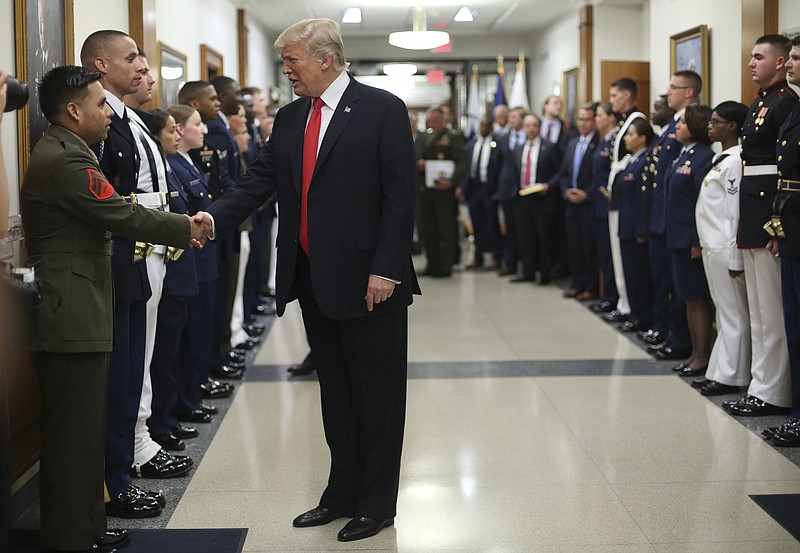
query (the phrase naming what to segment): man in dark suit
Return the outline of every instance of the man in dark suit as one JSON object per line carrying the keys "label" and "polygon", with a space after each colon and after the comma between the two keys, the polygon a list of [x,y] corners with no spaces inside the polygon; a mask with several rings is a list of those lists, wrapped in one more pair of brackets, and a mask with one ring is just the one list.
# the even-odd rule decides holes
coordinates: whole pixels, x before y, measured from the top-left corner
{"label": "man in dark suit", "polygon": [[296,527],[320,526],[342,517],[353,517],[338,534],[339,541],[350,541],[368,537],[393,524],[398,490],[405,410],[407,366],[407,307],[419,289],[410,257],[417,175],[407,109],[402,101],[389,93],[358,83],[348,75],[339,25],[329,19],[302,20],[286,29],[274,43],[282,50],[283,70],[300,98],[279,110],[271,137],[244,178],[205,212],[195,216],[206,224],[210,236],[229,232],[277,190],[280,211],[278,240],[276,307],[281,316],[288,302],[298,298],[320,382],[324,428],[331,455],[329,483],[317,507],[295,518]]}
{"label": "man in dark suit", "polygon": [[556,180],[565,201],[565,216],[568,244],[568,250],[572,280],[570,289],[564,292],[564,297],[576,297],[583,300],[596,299],[598,288],[598,281],[593,218],[593,208],[590,201],[589,190],[593,181],[593,156],[599,141],[594,118],[597,104],[588,104],[579,111],[577,122],[579,136],[571,138],[566,146],[564,158]]}
{"label": "man in dark suit", "polygon": [[[515,175],[519,197],[514,204],[518,242],[522,260],[522,274],[510,282],[534,281],[536,269],[540,272],[540,285],[550,284],[553,255],[553,244],[555,232],[554,224],[559,196],[559,187],[554,181],[551,187],[550,182],[558,171],[560,159],[554,144],[542,139],[539,134],[541,121],[537,115],[529,114],[524,118],[523,125],[526,135],[526,142],[518,146],[514,151]],[[541,190],[528,194],[524,193],[531,188],[541,184]]]}
{"label": "man in dark suit", "polygon": [[493,124],[492,119],[484,119],[480,125],[480,136],[473,137],[466,146],[468,173],[461,186],[461,194],[469,207],[475,241],[475,259],[465,267],[469,269],[475,269],[484,267],[484,253],[492,253],[493,259],[489,269],[497,269],[502,258],[502,250],[499,246],[500,241],[497,208],[497,203],[491,199],[496,194],[500,153],[492,134]]}
{"label": "man in dark suit", "polygon": [[496,198],[500,204],[504,215],[505,233],[503,244],[503,266],[498,274],[502,276],[513,275],[517,273],[520,255],[516,234],[516,223],[513,206],[517,199],[517,194],[519,187],[519,181],[515,174],[514,150],[525,141],[525,132],[523,128],[523,121],[528,112],[523,107],[514,107],[509,112],[509,131],[497,139],[498,149],[500,153],[500,165]]}
{"label": "man in dark suit", "polygon": [[[33,361],[38,373],[42,397],[40,478],[41,502],[41,544],[44,551],[108,551],[129,541],[125,530],[106,533],[106,513],[103,506],[105,402],[108,360],[115,332],[113,294],[111,234],[188,248],[191,224],[186,215],[162,213],[126,203],[107,180],[88,145],[105,139],[113,111],[105,102],[99,74],[80,67],[62,65],[46,73],[39,87],[41,108],[51,125],[34,150],[21,188],[21,206],[27,243],[28,263],[34,266],[42,285],[42,308],[31,348]],[[191,231],[192,237],[201,238],[199,225]]]}

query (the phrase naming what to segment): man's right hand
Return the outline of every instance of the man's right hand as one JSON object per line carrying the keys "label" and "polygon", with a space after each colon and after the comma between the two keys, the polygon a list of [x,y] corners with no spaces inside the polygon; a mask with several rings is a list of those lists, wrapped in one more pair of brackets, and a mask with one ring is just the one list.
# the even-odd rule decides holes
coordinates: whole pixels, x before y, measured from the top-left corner
{"label": "man's right hand", "polygon": [[213,227],[211,218],[206,212],[200,211],[195,214],[191,219],[192,223],[191,236],[190,242],[192,246],[200,248],[204,245],[209,238],[213,238]]}

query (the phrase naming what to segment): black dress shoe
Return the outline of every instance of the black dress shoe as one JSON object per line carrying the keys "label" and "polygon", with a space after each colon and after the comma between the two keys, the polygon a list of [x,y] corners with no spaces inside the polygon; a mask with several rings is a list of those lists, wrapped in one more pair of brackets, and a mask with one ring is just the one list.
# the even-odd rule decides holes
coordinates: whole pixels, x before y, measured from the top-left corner
{"label": "black dress shoe", "polygon": [[166,500],[164,496],[159,492],[147,491],[136,488],[148,499],[153,501],[163,509],[166,505]]}
{"label": "black dress shoe", "polygon": [[161,514],[162,508],[155,500],[148,498],[137,486],[129,485],[123,492],[105,504],[106,512],[107,516],[122,518],[130,518],[134,519],[155,517]]}
{"label": "black dress shoe", "polygon": [[617,310],[612,311],[602,316],[602,319],[607,322],[618,323],[626,322],[628,319],[628,315],[622,313]]}
{"label": "black dress shoe", "polygon": [[700,393],[704,396],[715,396],[728,394],[735,393],[739,391],[739,387],[735,386],[726,385],[715,381],[713,381],[700,388]]}
{"label": "black dress shoe", "polygon": [[254,323],[247,323],[242,326],[243,330],[251,337],[260,336],[265,332],[265,327],[262,325],[258,325]]}
{"label": "black dress shoe", "polygon": [[244,351],[248,351],[254,348],[260,341],[252,338],[251,338],[234,346],[233,350],[235,351],[240,350]]}
{"label": "black dress shoe", "polygon": [[765,433],[768,430],[774,430],[769,437],[775,445],[786,447],[800,447],[800,419],[796,418],[792,418],[792,419],[778,427],[774,427],[770,429],[766,429],[761,433]]}
{"label": "black dress shoe", "polygon": [[294,527],[311,527],[325,525],[337,519],[350,516],[322,506],[319,506],[296,517],[292,523]]}
{"label": "black dress shoe", "polygon": [[303,363],[289,366],[287,370],[292,376],[306,375],[316,371],[312,363]]}
{"label": "black dress shoe", "polygon": [[355,517],[343,527],[336,537],[340,541],[354,541],[371,537],[377,534],[384,528],[394,525],[394,519],[375,519],[364,517]]}
{"label": "black dress shoe", "polygon": [[188,439],[192,438],[197,437],[199,433],[196,428],[179,424],[177,424],[170,432],[174,435],[180,439]]}
{"label": "black dress shoe", "polygon": [[602,302],[595,304],[590,307],[590,310],[596,313],[607,313],[613,311],[614,307],[610,302],[606,301],[602,301]]}
{"label": "black dress shoe", "polygon": [[659,360],[675,360],[684,359],[690,355],[691,351],[680,350],[676,350],[667,345],[655,352],[654,356]]}
{"label": "black dress shoe", "polygon": [[649,345],[659,344],[665,341],[662,333],[651,329],[639,335],[640,339]]}
{"label": "black dress shoe", "polygon": [[242,363],[246,361],[246,352],[236,352],[232,350],[229,350],[222,355],[224,362],[230,361]]}
{"label": "black dress shoe", "polygon": [[198,409],[202,411],[207,414],[212,415],[218,414],[218,410],[217,407],[211,405],[205,404],[201,402],[198,406]]}
{"label": "black dress shoe", "polygon": [[266,304],[261,304],[256,306],[254,310],[255,314],[269,316],[276,314],[276,309],[274,305],[268,303]]}
{"label": "black dress shoe", "polygon": [[219,365],[221,366],[215,367],[211,370],[211,374],[214,378],[233,379],[240,379],[243,377],[244,371],[242,368],[232,368],[226,365]]}
{"label": "black dress shoe", "polygon": [[179,438],[170,432],[163,434],[152,436],[153,440],[161,446],[164,450],[171,451],[182,451],[186,449],[185,443]]}
{"label": "black dress shoe", "polygon": [[211,423],[211,416],[199,409],[195,409],[185,413],[178,414],[177,416],[178,420],[182,422],[201,423]]}
{"label": "black dress shoe", "polygon": [[191,458],[184,456],[174,456],[161,448],[156,455],[148,462],[140,465],[134,465],[131,470],[131,475],[142,478],[167,479],[180,477],[185,475],[190,471],[193,464]]}
{"label": "black dress shoe", "polygon": [[699,378],[694,380],[690,383],[691,387],[696,389],[700,389],[707,385],[712,383],[714,381],[708,380],[705,378]]}
{"label": "black dress shoe", "polygon": [[691,367],[687,366],[677,372],[679,376],[684,377],[696,377],[701,376],[705,374],[707,369],[707,366],[700,368],[694,369]]}
{"label": "black dress shoe", "polygon": [[684,369],[688,367],[688,365],[682,362],[683,363],[678,363],[672,366],[671,370],[675,372],[680,372]]}
{"label": "black dress shoe", "polygon": [[621,324],[618,328],[620,331],[628,333],[640,331],[646,328],[643,324],[637,321],[630,321],[630,320]]}
{"label": "black dress shoe", "polygon": [[770,404],[754,396],[748,394],[737,400],[723,403],[722,406],[728,413],[734,416],[758,416],[779,415],[786,414],[790,411],[788,407],[781,407]]}
{"label": "black dress shoe", "polygon": [[796,424],[800,424],[800,419],[796,418],[793,418],[778,426],[768,427],[764,428],[761,432],[764,437],[770,438],[775,435],[781,433],[790,428]]}
{"label": "black dress shoe", "polygon": [[109,529],[103,534],[95,539],[95,545],[99,548],[113,549],[117,547],[121,547],[127,545],[130,541],[130,536],[126,529]]}
{"label": "black dress shoe", "polygon": [[651,344],[647,346],[647,352],[652,355],[656,355],[656,352],[660,351],[666,347],[667,347],[667,343],[668,342],[665,341],[654,344]]}
{"label": "black dress shoe", "polygon": [[200,385],[202,391],[203,399],[219,399],[228,397],[233,393],[234,387],[228,384],[223,385],[218,380],[210,379],[205,383]]}

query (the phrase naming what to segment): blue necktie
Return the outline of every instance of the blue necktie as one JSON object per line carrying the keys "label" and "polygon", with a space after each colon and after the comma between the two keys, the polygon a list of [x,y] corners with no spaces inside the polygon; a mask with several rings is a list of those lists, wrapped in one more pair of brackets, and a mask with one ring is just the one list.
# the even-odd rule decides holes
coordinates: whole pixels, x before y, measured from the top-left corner
{"label": "blue necktie", "polygon": [[586,145],[586,141],[584,136],[580,136],[579,142],[576,146],[576,148],[573,160],[573,166],[571,187],[574,189],[578,187],[577,181],[580,165],[585,152]]}

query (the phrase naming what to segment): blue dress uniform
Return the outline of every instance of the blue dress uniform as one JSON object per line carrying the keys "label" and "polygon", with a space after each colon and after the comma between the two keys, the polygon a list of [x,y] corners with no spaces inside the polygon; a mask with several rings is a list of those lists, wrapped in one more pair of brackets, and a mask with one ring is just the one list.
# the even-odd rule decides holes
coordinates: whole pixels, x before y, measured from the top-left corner
{"label": "blue dress uniform", "polygon": [[[187,307],[188,319],[181,338],[178,357],[181,379],[181,386],[176,413],[180,415],[197,409],[202,399],[202,392],[200,385],[207,381],[211,373],[212,361],[217,352],[213,331],[214,300],[217,294],[217,281],[219,277],[217,246],[216,242],[207,242],[203,248],[194,252],[198,289],[198,294],[189,298]],[[194,213],[207,209],[213,201],[204,172],[179,153],[166,156],[176,178],[180,183],[186,194],[189,212]]]}
{"label": "blue dress uniform", "polygon": [[[461,183],[461,190],[468,204],[473,226],[475,242],[474,262],[483,264],[484,253],[492,253],[495,261],[499,262],[502,256],[502,251],[499,247],[500,237],[496,236],[495,229],[499,228],[497,213],[497,204],[491,200],[497,190],[500,166],[500,150],[494,138],[491,134],[486,137],[481,137],[477,135],[468,141],[466,148],[469,171]],[[476,146],[480,140],[480,144],[476,153]],[[485,174],[480,167],[485,166]]]}
{"label": "blue dress uniform", "polygon": [[[777,144],[778,190],[773,210],[779,210],[784,237],[777,239],[780,250],[782,294],[792,388],[791,408],[793,418],[800,419],[800,104],[795,104],[793,111],[781,129]],[[788,436],[781,439],[792,441],[789,445],[800,445],[800,430],[798,430],[793,440]],[[780,437],[772,439],[780,444]]]}
{"label": "blue dress uniform", "polygon": [[648,329],[652,321],[651,292],[647,244],[639,244],[636,239],[645,237],[641,229],[640,221],[641,205],[644,194],[644,177],[645,167],[648,160],[646,153],[645,147],[632,155],[626,168],[616,176],[612,192],[617,200],[619,215],[619,235],[625,281],[631,309],[629,320]]}
{"label": "blue dress uniform", "polygon": [[616,289],[609,234],[607,185],[610,172],[612,151],[617,130],[616,128],[606,135],[595,150],[593,162],[593,184],[589,192],[590,201],[593,207],[594,225],[596,240],[598,263],[602,273],[602,303],[608,302],[609,306],[615,306],[619,298]]}
{"label": "blue dress uniform", "polygon": [[[148,420],[149,430],[156,439],[168,433],[177,426],[178,402],[182,382],[178,362],[180,340],[188,319],[188,306],[190,298],[197,296],[199,292],[194,249],[185,249],[177,259],[169,251],[162,296],[158,306],[158,316],[153,357],[151,364],[151,376],[153,385],[152,414]],[[172,170],[168,168],[167,178],[170,194],[170,213],[194,214],[190,209],[188,197],[181,183]]]}
{"label": "blue dress uniform", "polygon": [[[114,235],[114,254],[111,259],[114,282],[114,310],[115,342],[109,361],[106,424],[106,454],[105,477],[109,494],[113,499],[126,490],[131,481],[130,469],[134,462],[134,438],[144,375],[146,332],[146,304],[152,293],[144,261],[133,263],[134,241]],[[119,195],[128,197],[137,190],[140,161],[137,146],[125,111],[121,116],[115,110],[106,140],[91,147],[100,161],[101,169]]]}
{"label": "blue dress uniform", "polygon": [[760,91],[750,107],[743,128],[742,150],[743,176],[739,195],[740,207],[739,230],[737,238],[738,247],[743,250],[743,256],[751,324],[752,357],[751,380],[746,396],[735,402],[724,403],[723,407],[734,415],[775,414],[775,407],[786,408],[791,404],[791,389],[786,336],[783,321],[779,261],[765,247],[772,237],[764,227],[771,221],[773,204],[777,191],[776,143],[780,129],[797,103],[797,96],[783,79]]}
{"label": "blue dress uniform", "polygon": [[647,232],[650,269],[653,297],[653,327],[673,350],[681,351],[690,349],[690,342],[685,303],[676,297],[666,242],[666,202],[667,190],[665,184],[666,176],[674,160],[680,153],[682,146],[678,141],[675,132],[680,115],[676,115],[664,131],[660,139],[652,149],[650,161],[646,168],[648,174],[643,205],[642,221]]}
{"label": "blue dress uniform", "polygon": [[666,202],[666,230],[667,248],[670,254],[672,276],[677,297],[682,301],[709,298],[710,294],[701,258],[691,259],[691,247],[700,247],[695,218],[697,197],[702,180],[710,166],[715,154],[709,145],[697,143],[685,147],[673,163],[666,176],[665,185],[667,189]]}

